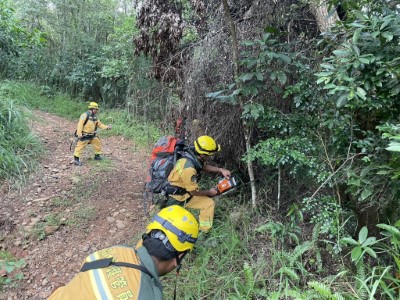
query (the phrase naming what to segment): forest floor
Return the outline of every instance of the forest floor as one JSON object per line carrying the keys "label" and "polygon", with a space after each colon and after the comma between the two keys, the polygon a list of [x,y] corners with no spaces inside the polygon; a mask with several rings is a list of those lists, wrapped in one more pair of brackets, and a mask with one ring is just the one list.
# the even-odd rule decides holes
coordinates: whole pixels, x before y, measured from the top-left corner
{"label": "forest floor", "polygon": [[[26,264],[21,271],[25,277],[16,286],[0,292],[0,299],[46,299],[56,288],[69,282],[78,271],[84,258],[89,254],[97,250],[118,244],[135,244],[144,230],[148,219],[143,212],[142,201],[142,191],[145,178],[148,155],[133,143],[119,136],[102,138],[104,161],[93,161],[93,151],[90,145],[86,148],[82,158],[83,166],[73,166],[73,154],[70,150],[71,136],[77,123],[46,113],[35,111],[31,124],[32,131],[39,136],[45,146],[44,152],[37,171],[29,177],[27,184],[17,190],[11,187],[10,182],[0,186],[0,250],[10,251],[17,259],[24,259]],[[6,276],[5,270],[0,270],[0,276]]]}

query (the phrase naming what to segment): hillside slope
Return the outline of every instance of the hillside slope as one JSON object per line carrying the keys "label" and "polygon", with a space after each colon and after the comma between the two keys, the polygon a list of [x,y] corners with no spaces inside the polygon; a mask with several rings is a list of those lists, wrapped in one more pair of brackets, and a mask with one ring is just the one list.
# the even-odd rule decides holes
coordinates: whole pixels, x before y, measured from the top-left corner
{"label": "hillside slope", "polygon": [[67,283],[79,269],[81,262],[90,252],[116,244],[134,244],[143,231],[147,222],[142,206],[142,191],[147,159],[146,153],[141,153],[135,145],[121,137],[102,138],[105,161],[94,161],[91,146],[86,149],[83,158],[84,166],[78,167],[72,164],[73,154],[70,150],[71,134],[77,124],[47,113],[35,111],[31,127],[44,143],[45,151],[38,169],[30,178],[26,186],[17,192],[4,185],[0,188],[1,207],[0,214],[0,236],[4,237],[0,244],[0,248],[11,252],[15,257],[25,259],[27,264],[22,270],[24,278],[16,288],[6,289],[0,299],[46,299],[56,287]]}

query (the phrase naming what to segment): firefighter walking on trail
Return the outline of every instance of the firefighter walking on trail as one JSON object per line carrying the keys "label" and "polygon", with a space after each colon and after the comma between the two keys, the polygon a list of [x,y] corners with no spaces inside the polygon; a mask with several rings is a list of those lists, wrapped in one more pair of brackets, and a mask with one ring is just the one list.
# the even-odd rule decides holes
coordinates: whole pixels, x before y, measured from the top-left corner
{"label": "firefighter walking on trail", "polygon": [[180,205],[188,208],[200,210],[199,219],[200,230],[207,233],[211,228],[213,224],[215,202],[211,197],[215,196],[219,193],[217,189],[213,188],[208,190],[199,190],[198,181],[200,178],[200,172],[204,171],[208,173],[219,173],[226,178],[230,178],[231,174],[229,170],[210,165],[205,163],[207,157],[211,156],[220,151],[221,147],[214,139],[209,136],[199,136],[194,143],[194,151],[190,151],[184,154],[182,158],[178,159],[174,167],[168,177],[169,186],[181,188],[182,193],[169,194],[167,205]]}
{"label": "firefighter walking on trail", "polygon": [[97,128],[109,130],[113,126],[101,123],[97,116],[97,113],[99,109],[99,105],[95,102],[90,102],[89,107],[88,105],[89,110],[81,115],[77,127],[76,134],[78,141],[74,151],[74,164],[79,166],[83,164],[80,159],[82,153],[88,144],[91,144],[93,147],[95,156],[94,157],[95,160],[101,160],[102,148],[102,143],[100,139],[96,136]]}
{"label": "firefighter walking on trail", "polygon": [[124,246],[117,246],[98,251],[88,256],[85,260],[79,273],[65,286],[57,289],[48,300],[68,300],[83,299],[87,300],[106,299],[125,299],[158,300],[163,299],[161,283],[159,277],[164,275],[176,269],[178,274],[184,256],[193,249],[199,233],[198,224],[194,216],[187,210],[179,206],[171,206],[161,210],[153,219],[142,238],[135,248]]}

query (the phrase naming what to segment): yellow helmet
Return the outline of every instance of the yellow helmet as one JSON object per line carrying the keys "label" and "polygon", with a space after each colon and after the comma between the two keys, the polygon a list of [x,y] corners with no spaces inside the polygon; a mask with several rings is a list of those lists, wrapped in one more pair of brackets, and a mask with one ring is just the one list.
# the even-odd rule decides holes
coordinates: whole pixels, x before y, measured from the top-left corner
{"label": "yellow helmet", "polygon": [[193,215],[183,207],[176,205],[172,205],[161,210],[158,214],[154,216],[152,222],[147,227],[147,233],[153,230],[160,230],[164,232],[172,246],[179,252],[183,252],[187,250],[192,250],[197,240],[199,229],[197,221]]}
{"label": "yellow helmet", "polygon": [[219,144],[217,144],[215,140],[209,136],[201,136],[196,139],[194,143],[195,149],[198,154],[212,155],[216,152],[220,151],[221,148]]}
{"label": "yellow helmet", "polygon": [[90,102],[90,103],[88,107],[90,109],[99,109],[99,105],[95,102]]}

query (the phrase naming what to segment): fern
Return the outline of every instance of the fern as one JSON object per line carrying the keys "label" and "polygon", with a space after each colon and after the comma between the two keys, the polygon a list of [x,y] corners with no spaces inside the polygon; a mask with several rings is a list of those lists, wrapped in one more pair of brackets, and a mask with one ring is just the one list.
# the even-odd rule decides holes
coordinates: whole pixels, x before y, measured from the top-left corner
{"label": "fern", "polygon": [[332,296],[332,300],[345,300],[345,297],[337,292]]}
{"label": "fern", "polygon": [[312,242],[316,243],[317,242],[318,242],[319,237],[321,228],[321,224],[319,223],[318,223],[314,226],[312,234]]}
{"label": "fern", "polygon": [[299,277],[297,273],[292,269],[288,267],[281,267],[278,272],[282,275],[284,274],[288,276],[291,279],[298,281],[299,279]]}
{"label": "fern", "polygon": [[315,253],[318,270],[320,273],[323,269],[323,267],[321,253],[320,249],[318,245],[318,242],[321,229],[321,224],[319,223],[314,226],[312,236],[312,242],[314,245]]}
{"label": "fern", "polygon": [[296,247],[290,257],[290,265],[293,266],[294,262],[300,259],[303,254],[312,248],[313,244],[307,241],[302,244],[297,246]]}
{"label": "fern", "polygon": [[[248,262],[244,262],[243,267],[244,277],[244,281],[240,278],[239,277],[235,278],[234,283],[234,288],[236,292],[236,296],[233,296],[236,298],[229,298],[232,299],[252,299],[255,291],[255,277],[252,269]],[[262,293],[262,290],[258,290],[258,293]]]}
{"label": "fern", "polygon": [[300,292],[296,290],[291,289],[287,289],[283,292],[285,292],[285,295],[293,298],[297,300],[301,300],[305,299],[301,292]]}
{"label": "fern", "polygon": [[244,267],[245,284],[247,292],[247,297],[245,298],[250,298],[251,300],[254,290],[255,284],[255,280],[252,268],[251,267],[247,262],[244,262],[243,269]]}
{"label": "fern", "polygon": [[325,284],[317,281],[310,281],[312,282],[308,282],[308,285],[318,292],[319,294],[325,298],[332,297],[332,293],[330,288]]}
{"label": "fern", "polygon": [[357,288],[358,294],[361,300],[363,300],[367,299],[367,292],[363,283],[366,281],[366,275],[364,262],[361,258],[356,264],[357,272]]}

